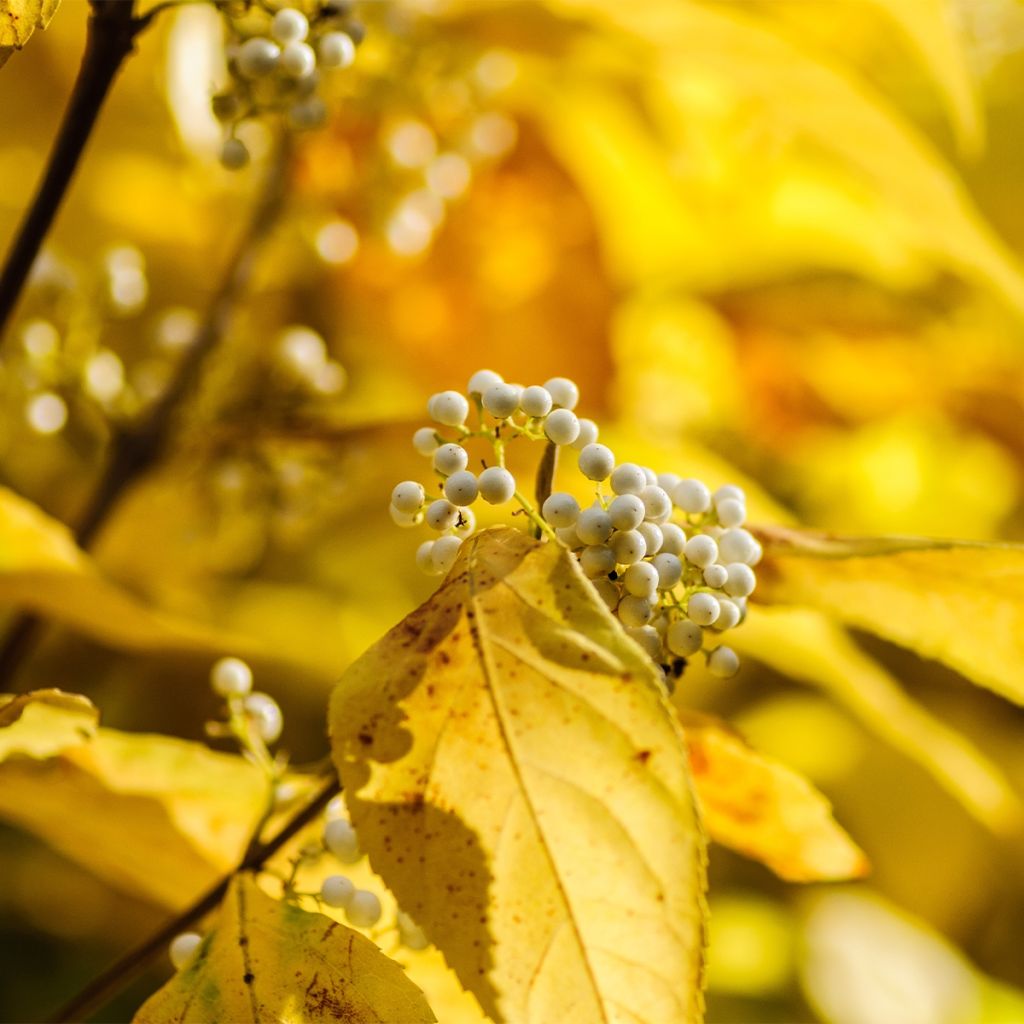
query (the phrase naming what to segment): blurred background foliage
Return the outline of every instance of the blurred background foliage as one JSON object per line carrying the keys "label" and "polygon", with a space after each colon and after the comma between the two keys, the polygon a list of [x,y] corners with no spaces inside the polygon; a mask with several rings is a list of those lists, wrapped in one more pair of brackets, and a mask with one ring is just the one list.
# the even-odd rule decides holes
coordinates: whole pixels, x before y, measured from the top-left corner
{"label": "blurred background foliage", "polygon": [[[432,589],[413,567],[414,542],[385,513],[390,486],[419,468],[408,440],[428,395],[486,365],[523,384],[569,374],[621,453],[717,484],[739,477],[750,486],[756,521],[797,522],[834,531],[1022,540],[1024,469],[1024,212],[1018,189],[1024,157],[1024,9],[1014,0],[531,0],[388,0],[358,8],[368,31],[354,68],[333,82],[326,127],[293,140],[285,206],[229,330],[179,417],[167,458],[122,501],[93,549],[102,576],[67,552],[20,569],[36,589],[3,592],[61,617],[19,677],[21,688],[56,686],[91,696],[108,726],[200,739],[215,706],[205,679],[213,656],[243,652],[285,711],[285,744],[298,762],[323,756],[325,696],[344,666]],[[755,609],[740,633],[745,667],[728,683],[688,672],[679,699],[728,718],[761,750],[803,772],[824,791],[874,867],[865,884],[797,888],[716,846],[712,856],[708,1020],[939,1023],[1024,1021],[1024,848],[1014,794],[1024,789],[1020,710],[936,663],[867,635],[848,636],[816,613]],[[246,222],[275,147],[272,121],[244,128],[254,166],[238,174],[221,169],[209,97],[224,60],[217,12],[202,3],[162,16],[124,68],[7,339],[0,360],[1,482],[57,519],[72,523],[85,505],[115,424],[129,422],[166,387]],[[0,830],[0,1019],[30,1018],[152,928],[164,911],[105,884],[20,830]],[[29,200],[78,66],[88,5],[66,0],[51,25],[0,73],[0,237],[9,237]],[[30,549],[36,510],[13,504],[23,544],[6,537],[8,568]]]}

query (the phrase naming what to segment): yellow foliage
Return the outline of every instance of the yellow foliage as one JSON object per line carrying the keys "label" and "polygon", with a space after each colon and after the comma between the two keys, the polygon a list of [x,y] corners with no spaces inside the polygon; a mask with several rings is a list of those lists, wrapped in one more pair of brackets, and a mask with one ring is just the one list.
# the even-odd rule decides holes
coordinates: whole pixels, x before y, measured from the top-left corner
{"label": "yellow foliage", "polygon": [[0,694],[0,763],[13,754],[37,758],[46,758],[69,746],[90,738],[94,735],[99,715],[94,705],[85,697],[55,689],[33,691],[22,695]]}
{"label": "yellow foliage", "polygon": [[355,825],[374,866],[492,1017],[522,1021],[607,1021],[628,1019],[689,1022],[699,1017],[702,931],[703,845],[690,791],[684,747],[652,668],[599,601],[568,552],[507,529],[486,532],[473,541],[442,589],[351,667],[332,697],[330,717],[333,748]]}
{"label": "yellow foliage", "polygon": [[436,1020],[422,995],[404,975],[399,965],[385,957],[372,941],[332,920],[266,896],[247,875],[238,876],[231,884],[216,923],[185,967],[141,1007],[133,1020],[138,1024],[163,1024],[171,1020],[186,1024],[209,1024],[214,1021],[235,1024],[319,1024],[344,1020],[353,1024],[378,1024],[385,1021],[406,1024],[428,1024]]}
{"label": "yellow foliage", "polygon": [[45,29],[58,8],[60,0],[0,0],[0,68],[5,63],[15,49],[21,49],[36,29]]}

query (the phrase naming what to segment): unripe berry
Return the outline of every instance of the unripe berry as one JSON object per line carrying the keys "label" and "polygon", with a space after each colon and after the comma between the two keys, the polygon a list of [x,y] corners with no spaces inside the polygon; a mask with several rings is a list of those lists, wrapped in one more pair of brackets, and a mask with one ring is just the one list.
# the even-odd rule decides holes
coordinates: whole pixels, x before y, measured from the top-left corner
{"label": "unripe berry", "polygon": [[659,581],[659,574],[657,568],[649,562],[641,561],[629,566],[623,574],[623,580],[625,588],[629,594],[650,599],[654,599]]}
{"label": "unripe berry", "polygon": [[302,12],[293,8],[283,8],[276,13],[272,21],[272,34],[278,42],[285,43],[304,40],[307,36],[309,28],[308,20]]}
{"label": "unripe berry", "polygon": [[425,490],[417,481],[403,481],[395,486],[392,492],[391,503],[398,511],[409,513],[417,513],[425,501]]}
{"label": "unripe berry", "polygon": [[439,442],[436,434],[433,428],[429,427],[424,427],[415,431],[413,438],[413,446],[416,452],[424,456],[432,456],[439,446]]}
{"label": "unripe berry", "polygon": [[316,56],[313,50],[307,43],[299,41],[293,41],[287,43],[282,50],[280,60],[281,68],[286,74],[295,79],[302,79],[312,74],[316,67]]}
{"label": "unripe berry", "polygon": [[563,409],[570,410],[575,408],[579,399],[579,390],[577,386],[571,379],[556,377],[545,382],[544,387],[550,394],[555,405]]}
{"label": "unripe berry", "polygon": [[736,674],[739,668],[739,658],[733,650],[725,645],[717,648],[708,655],[707,662],[708,671],[713,675],[720,678],[728,678]]}
{"label": "unripe berry", "polygon": [[672,498],[674,502],[680,509],[689,514],[701,514],[708,510],[711,504],[711,496],[707,487],[700,480],[690,479],[683,479],[678,482],[672,492]]}
{"label": "unripe berry", "polygon": [[458,517],[458,508],[446,499],[440,499],[431,503],[428,507],[425,514],[425,520],[428,526],[440,533],[455,527]]}
{"label": "unripe berry", "polygon": [[598,504],[580,512],[575,526],[577,534],[583,543],[590,545],[597,545],[605,543],[611,535],[613,527],[610,516]]}
{"label": "unripe berry", "polygon": [[225,140],[220,153],[220,162],[227,170],[236,170],[240,169],[248,164],[250,157],[248,149],[240,139],[232,137]]}
{"label": "unripe berry", "polygon": [[469,380],[467,387],[467,393],[471,396],[481,396],[490,387],[496,384],[500,384],[504,382],[502,377],[494,371],[484,369],[473,374]]}
{"label": "unripe berry", "polygon": [[169,957],[175,969],[180,971],[189,961],[202,941],[202,936],[195,932],[185,932],[176,936],[171,942],[169,948]]}
{"label": "unripe berry", "polygon": [[717,545],[713,538],[705,535],[696,535],[687,542],[684,550],[688,561],[701,568],[705,568],[715,562],[718,556],[718,550]]}
{"label": "unripe berry", "polygon": [[663,545],[663,535],[660,526],[655,523],[646,521],[639,524],[636,529],[644,538],[646,546],[646,557],[650,557],[659,551]]}
{"label": "unripe berry", "polygon": [[575,441],[579,433],[579,422],[574,413],[564,408],[558,408],[549,414],[545,421],[544,428],[545,435],[556,445],[567,445]]}
{"label": "unripe berry", "polygon": [[468,453],[460,445],[453,443],[446,443],[441,445],[434,451],[432,460],[434,468],[439,472],[447,476],[465,469],[468,464]]}
{"label": "unripe berry", "polygon": [[578,419],[579,427],[579,432],[576,438],[572,443],[572,447],[579,451],[591,444],[595,443],[598,439],[599,431],[596,423],[592,420],[585,418]]}
{"label": "unripe berry", "polygon": [[521,389],[514,384],[496,383],[488,387],[482,397],[482,403],[485,410],[497,419],[504,419],[514,414],[519,407]]}
{"label": "unripe berry", "polygon": [[682,528],[673,522],[667,522],[659,525],[663,538],[661,551],[669,554],[681,555],[685,549],[686,535]]}
{"label": "unripe berry", "polygon": [[747,530],[740,528],[726,530],[719,539],[720,556],[726,562],[742,562],[749,565],[758,553],[758,543]]}
{"label": "unripe berry", "polygon": [[542,507],[542,514],[544,519],[553,526],[558,527],[574,526],[580,513],[579,504],[573,496],[563,492],[555,492],[546,499]]}
{"label": "unripe berry", "polygon": [[417,566],[420,570],[428,575],[438,575],[439,572],[434,563],[433,558],[433,549],[435,541],[429,540],[420,544],[416,551],[415,560]]}
{"label": "unripe berry", "polygon": [[480,474],[478,482],[480,495],[484,501],[495,505],[505,503],[513,497],[516,487],[515,477],[506,469],[499,467],[489,467]]}
{"label": "unripe berry", "polygon": [[691,620],[701,626],[713,625],[720,612],[720,606],[717,598],[710,594],[700,592],[691,595],[687,602],[687,614]]}
{"label": "unripe berry", "polygon": [[428,401],[428,414],[439,423],[450,426],[459,426],[463,424],[469,412],[469,404],[466,398],[458,392],[451,390],[434,394]]}
{"label": "unripe berry", "polygon": [[587,546],[580,555],[580,565],[585,575],[591,578],[606,576],[615,570],[616,564],[615,556],[611,548],[603,545]]}
{"label": "unripe berry", "polygon": [[610,503],[607,510],[613,526],[617,530],[633,530],[643,522],[645,509],[642,500],[635,494],[625,494],[617,497]]}
{"label": "unripe berry", "polygon": [[553,407],[553,400],[551,394],[543,386],[533,385],[524,389],[520,396],[520,406],[526,414],[532,417],[542,417],[547,415]]}
{"label": "unripe berry", "polygon": [[323,832],[323,842],[328,851],[343,863],[354,864],[362,858],[362,852],[359,847],[356,834],[349,821],[344,818],[337,818],[326,822]]}
{"label": "unripe berry", "polygon": [[346,917],[353,926],[366,928],[371,927],[379,921],[382,911],[379,899],[374,893],[366,890],[356,890],[352,896],[346,909]]}
{"label": "unripe berry", "polygon": [[643,490],[640,496],[645,508],[645,518],[656,523],[665,521],[672,515],[672,503],[668,494],[661,487],[648,485]]}
{"label": "unripe berry", "polygon": [[317,47],[319,54],[321,65],[326,68],[346,68],[353,64],[356,54],[356,47],[350,36],[343,32],[327,32],[321,38]]}
{"label": "unripe berry", "polygon": [[694,622],[686,619],[679,619],[671,624],[667,630],[665,639],[666,645],[671,652],[682,657],[689,657],[700,649],[703,642],[703,632],[700,626]]}
{"label": "unripe berry", "polygon": [[614,469],[614,453],[604,445],[593,443],[589,443],[581,449],[578,459],[578,465],[581,472],[588,479],[599,482],[607,479]]}
{"label": "unripe berry", "polygon": [[656,555],[651,563],[657,572],[658,578],[658,588],[662,590],[670,590],[680,582],[683,570],[682,560],[674,553],[661,553]]}
{"label": "unripe berry", "polygon": [[216,693],[224,697],[237,696],[242,696],[249,693],[252,687],[252,670],[243,660],[233,657],[220,658],[213,666],[210,675],[211,686]]}
{"label": "unripe berry", "polygon": [[651,625],[643,625],[636,627],[627,627],[626,632],[644,651],[652,660],[660,661],[662,652],[662,642],[658,631]]}
{"label": "unripe berry", "polygon": [[283,715],[279,706],[275,700],[267,694],[259,692],[255,692],[248,695],[243,702],[245,710],[252,720],[260,737],[267,743],[273,743],[280,737],[283,727]]}
{"label": "unripe berry", "polygon": [[741,502],[731,498],[727,498],[715,504],[720,525],[726,528],[741,527],[746,515],[745,508]]}
{"label": "unripe berry", "polygon": [[436,574],[446,574],[455,563],[462,541],[460,537],[448,535],[441,537],[434,541],[431,555],[433,564]]}
{"label": "unripe berry", "polygon": [[619,603],[616,613],[623,624],[628,627],[636,627],[646,625],[653,616],[653,607],[649,598],[628,594]]}
{"label": "unripe berry", "polygon": [[646,553],[646,544],[642,535],[634,530],[620,531],[613,535],[609,543],[618,564],[630,565],[643,559]]}
{"label": "unripe berry", "polygon": [[641,467],[631,463],[623,463],[616,467],[611,474],[610,485],[613,492],[618,495],[630,494],[640,496],[647,485],[647,479]]}
{"label": "unripe berry", "polygon": [[707,585],[716,589],[721,589],[725,585],[728,575],[726,566],[716,563],[706,567],[703,571],[703,579]]}
{"label": "unripe berry", "polygon": [[245,78],[254,79],[264,77],[272,73],[277,65],[281,52],[278,46],[270,40],[262,37],[253,37],[242,43],[238,50],[237,65],[239,73]]}
{"label": "unripe berry", "polygon": [[720,611],[713,628],[718,631],[724,631],[733,628],[738,625],[741,619],[741,613],[739,608],[733,601],[728,598],[719,598]]}
{"label": "unripe berry", "polygon": [[333,875],[326,878],[322,883],[320,893],[322,901],[327,905],[334,908],[347,908],[356,890],[355,885],[347,877],[340,875]]}
{"label": "unripe berry", "polygon": [[592,583],[602,600],[610,611],[615,611],[620,598],[620,593],[618,587],[611,581],[606,578],[600,578],[592,579]]}
{"label": "unripe berry", "polygon": [[752,569],[744,563],[734,562],[727,566],[727,578],[723,589],[732,597],[745,597],[752,593],[756,585],[756,578]]}

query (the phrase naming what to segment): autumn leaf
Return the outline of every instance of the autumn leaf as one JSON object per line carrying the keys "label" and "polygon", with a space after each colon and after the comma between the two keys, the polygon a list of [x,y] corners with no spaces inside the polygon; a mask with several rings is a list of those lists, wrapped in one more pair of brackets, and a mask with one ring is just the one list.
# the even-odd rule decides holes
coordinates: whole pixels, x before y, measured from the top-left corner
{"label": "autumn leaf", "polygon": [[54,689],[43,689],[20,695],[0,694],[0,763],[15,754],[36,758],[46,758],[65,748],[94,736],[99,716],[98,710],[86,697]]}
{"label": "autumn leaf", "polygon": [[766,602],[811,607],[826,611],[848,625],[863,629],[941,662],[1016,703],[1024,703],[1024,681],[1018,668],[1024,661],[1024,545],[953,541],[898,537],[863,539],[837,537],[774,527],[759,532],[767,556],[759,569],[758,599]]}
{"label": "autumn leaf", "polygon": [[188,964],[142,1006],[133,1020],[138,1024],[164,1024],[172,1020],[181,1024],[314,1024],[343,1021],[358,1024],[428,1024],[436,1020],[420,991],[406,978],[400,966],[384,955],[372,941],[336,922],[265,895],[248,875],[233,879],[214,926]]}
{"label": "autumn leaf", "polygon": [[4,65],[14,50],[22,48],[36,29],[45,29],[58,8],[60,0],[0,0],[0,68]]}
{"label": "autumn leaf", "polygon": [[682,1021],[699,1020],[703,897],[703,843],[691,793],[683,741],[652,665],[626,637],[560,544],[543,545],[516,531],[496,528],[467,542],[463,556],[442,588],[351,666],[333,695],[330,716],[333,750],[356,828],[373,865],[492,1018],[517,1022]]}
{"label": "autumn leaf", "polygon": [[729,727],[711,717],[681,712],[692,774],[705,826],[711,839],[765,864],[783,879],[796,882],[839,880],[863,876],[869,870],[866,858],[842,828],[833,820],[829,803],[807,780],[783,765],[756,753]]}

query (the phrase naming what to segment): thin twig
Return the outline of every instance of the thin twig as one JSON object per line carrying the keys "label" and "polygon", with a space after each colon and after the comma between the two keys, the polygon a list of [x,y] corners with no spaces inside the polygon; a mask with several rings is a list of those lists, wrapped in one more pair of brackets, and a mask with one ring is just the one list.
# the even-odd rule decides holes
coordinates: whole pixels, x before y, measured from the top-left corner
{"label": "thin twig", "polygon": [[46,170],[10,249],[0,276],[0,337],[4,331],[14,310],[37,255],[68,189],[103,103],[124,60],[132,52],[137,33],[143,26],[134,16],[134,0],[92,0],[92,11],[88,23],[87,41],[77,78],[47,162]]}
{"label": "thin twig", "polygon": [[258,869],[300,831],[320,814],[334,796],[341,792],[341,786],[336,777],[332,777],[311,802],[306,805],[270,840],[252,847],[237,869],[195,900],[189,907],[171,920],[152,936],[123,957],[110,968],[91,982],[50,1019],[56,1024],[84,1021],[104,1006],[142,971],[153,957],[165,949],[174,937],[217,907],[223,898],[235,874]]}

